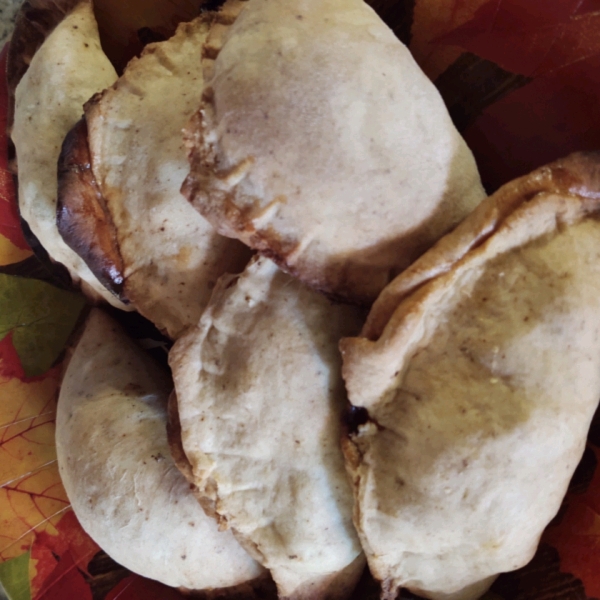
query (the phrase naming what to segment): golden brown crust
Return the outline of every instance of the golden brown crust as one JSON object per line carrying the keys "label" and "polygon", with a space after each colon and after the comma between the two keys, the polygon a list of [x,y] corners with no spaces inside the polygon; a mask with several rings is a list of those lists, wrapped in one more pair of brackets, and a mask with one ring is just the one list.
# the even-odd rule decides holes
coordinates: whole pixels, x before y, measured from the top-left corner
{"label": "golden brown crust", "polygon": [[58,163],[57,225],[59,232],[67,245],[81,257],[101,283],[118,296],[124,302],[128,302],[123,292],[124,276],[124,269],[111,216],[93,175],[87,137],[88,133],[85,119],[81,119],[69,133],[64,141]]}
{"label": "golden brown crust", "polygon": [[485,242],[519,206],[532,200],[541,193],[553,193],[579,196],[584,200],[590,200],[588,210],[597,211],[600,198],[600,152],[575,153],[506,184],[493,195],[485,200],[453,231],[440,240],[433,248],[414,263],[384,289],[374,304],[360,336],[374,341],[379,338],[398,304],[407,296],[432,279],[448,271],[471,250]]}
{"label": "golden brown crust", "polygon": [[87,2],[91,0],[26,0],[22,5],[17,15],[15,25],[8,52],[7,67],[7,78],[9,98],[7,127],[10,132],[12,126],[14,113],[15,89],[26,72],[33,57],[52,31],[76,5],[82,2]]}

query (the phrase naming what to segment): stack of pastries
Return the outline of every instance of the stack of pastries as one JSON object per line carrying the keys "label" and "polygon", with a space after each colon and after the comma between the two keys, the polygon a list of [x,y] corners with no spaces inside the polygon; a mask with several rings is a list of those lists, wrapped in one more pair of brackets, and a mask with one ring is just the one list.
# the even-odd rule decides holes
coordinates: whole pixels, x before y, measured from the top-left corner
{"label": "stack of pastries", "polygon": [[[439,94],[389,28],[363,0],[229,0],[180,24],[170,38],[151,43],[118,74],[102,49],[92,0],[29,0],[20,12],[7,70],[13,95],[11,134],[17,152],[20,212],[51,257],[65,266],[95,306],[72,343],[59,398],[56,437],[60,473],[79,522],[109,555],[134,572],[207,597],[342,600],[350,597],[367,564],[385,600],[395,599],[402,587],[432,600],[480,598],[499,573],[520,568],[532,558],[543,529],[557,512],[582,451],[600,392],[600,156],[577,154],[546,166],[486,197],[471,152],[455,128]],[[167,374],[133,343],[101,307],[105,303],[142,314],[173,341]]]}

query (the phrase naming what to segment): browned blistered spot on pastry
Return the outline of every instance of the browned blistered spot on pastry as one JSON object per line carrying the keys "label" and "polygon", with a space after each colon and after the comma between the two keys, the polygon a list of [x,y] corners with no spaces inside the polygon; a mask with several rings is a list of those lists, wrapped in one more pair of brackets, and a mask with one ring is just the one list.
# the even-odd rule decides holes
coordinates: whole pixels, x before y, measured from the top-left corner
{"label": "browned blistered spot on pastry", "polygon": [[202,47],[202,58],[206,58],[212,60],[216,59],[222,47],[226,31],[228,30],[229,26],[216,21],[212,26],[205,42]]}
{"label": "browned blistered spot on pastry", "polygon": [[267,228],[256,231],[250,236],[250,243],[251,247],[256,248],[262,255],[267,255],[277,263],[287,266],[287,257],[294,253],[298,247],[298,243],[294,240],[287,240],[280,236],[271,224]]}
{"label": "browned blistered spot on pastry", "polygon": [[90,155],[87,138],[87,127],[85,119],[81,119],[68,134],[63,145],[59,159],[58,168],[57,228],[65,241],[83,259],[99,281],[114,293],[123,301],[127,301],[123,292],[124,277],[123,272],[123,263],[120,253],[113,224],[105,202],[92,172]]}
{"label": "browned blistered spot on pastry", "polygon": [[214,60],[217,56],[220,49],[221,48],[216,48],[207,44],[204,44],[201,55],[202,59],[209,59]]}
{"label": "browned blistered spot on pastry", "polygon": [[192,255],[193,249],[188,246],[182,246],[177,254],[177,263],[180,268],[184,269],[189,263]]}
{"label": "browned blistered spot on pastry", "polygon": [[[190,165],[190,172],[183,183],[181,189],[182,194],[193,206],[198,195],[205,193],[202,182],[205,170],[204,163],[212,164],[215,160],[211,152],[205,148],[203,143],[204,131],[203,117],[201,111],[198,111],[193,114],[183,132],[183,138],[184,144],[188,152],[188,158]],[[208,93],[209,88],[205,88],[204,94]]]}

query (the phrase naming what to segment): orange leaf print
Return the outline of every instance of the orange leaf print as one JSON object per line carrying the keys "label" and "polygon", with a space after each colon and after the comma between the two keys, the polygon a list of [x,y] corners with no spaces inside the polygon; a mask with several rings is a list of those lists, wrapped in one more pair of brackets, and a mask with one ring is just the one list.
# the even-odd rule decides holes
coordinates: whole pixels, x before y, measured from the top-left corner
{"label": "orange leaf print", "polygon": [[42,595],[49,589],[58,582],[58,575],[62,575],[62,580],[71,579],[76,576],[65,571],[62,563],[61,570],[57,571],[57,567],[62,558],[67,556],[72,570],[80,570],[87,574],[88,563],[101,548],[83,531],[74,513],[71,509],[65,514],[56,527],[59,535],[55,536],[45,531],[37,534],[31,550],[31,569],[32,573],[31,582],[31,594],[34,599]]}
{"label": "orange leaf print", "polygon": [[[3,340],[4,353],[0,359],[0,395],[4,401],[0,405],[0,562],[16,557],[27,551],[31,552],[30,568],[31,590],[33,600],[74,597],[85,599],[91,593],[80,571],[86,571],[89,561],[100,549],[82,529],[73,513],[61,482],[57,467],[54,436],[56,402],[60,371],[60,366],[42,376],[27,380],[20,377],[23,371],[10,362],[11,351],[7,342]],[[17,356],[12,349],[12,359]]]}
{"label": "orange leaf print", "polygon": [[49,578],[48,584],[38,595],[34,596],[34,600],[63,600],[67,599],[80,600],[92,600],[92,593],[90,588],[80,571],[78,570],[71,554],[68,552],[61,558],[52,574]]}
{"label": "orange leaf print", "polygon": [[[54,586],[64,590],[66,582],[83,579],[81,572],[86,573],[90,561],[101,548],[83,531],[73,511],[69,510],[64,515],[56,527],[58,535],[53,535],[47,531],[37,532],[31,551],[31,562],[30,569],[32,598],[43,597]],[[65,564],[69,564],[69,569],[65,570]],[[61,561],[66,558],[66,563]]]}
{"label": "orange leaf print", "polygon": [[416,0],[411,31],[412,36],[410,46],[411,53],[427,75],[434,80],[465,51],[458,45],[447,43],[440,43],[440,38],[469,21],[487,0]]}
{"label": "orange leaf print", "polygon": [[11,265],[25,260],[31,256],[32,252],[29,248],[25,249],[21,249],[15,245],[7,238],[4,235],[0,234],[0,266]]}
{"label": "orange leaf print", "polygon": [[74,512],[69,510],[60,521],[56,527],[60,535],[55,537],[45,532],[37,534],[33,550],[43,547],[49,549],[54,555],[61,556],[69,552],[77,566],[86,573],[90,559],[100,550],[99,546],[87,535],[80,525]]}
{"label": "orange leaf print", "polygon": [[29,382],[3,377],[0,381],[0,391],[3,401],[0,405],[0,560],[7,560],[17,556],[30,549],[37,531],[49,531],[56,534],[55,526],[69,506],[57,469],[54,439],[54,418],[58,380],[57,370],[52,370],[45,376]]}

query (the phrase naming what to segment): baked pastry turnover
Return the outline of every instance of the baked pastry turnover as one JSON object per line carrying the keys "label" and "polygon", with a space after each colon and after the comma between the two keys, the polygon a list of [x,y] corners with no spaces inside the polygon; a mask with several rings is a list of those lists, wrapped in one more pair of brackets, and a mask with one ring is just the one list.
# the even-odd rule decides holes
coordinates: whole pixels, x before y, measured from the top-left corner
{"label": "baked pastry turnover", "polygon": [[205,86],[201,107],[187,133],[192,169],[182,190],[191,202],[222,234],[239,239],[273,259],[280,267],[328,295],[358,303],[370,303],[392,278],[466,216],[485,195],[472,154],[453,125],[439,93],[416,64],[408,50],[363,0],[233,0],[225,5],[204,44]]}
{"label": "baked pastry turnover", "polygon": [[364,568],[364,557],[352,523],[352,497],[339,444],[342,414],[345,400],[337,343],[341,336],[360,329],[360,315],[354,307],[331,305],[328,300],[278,269],[272,261],[259,257],[238,277],[223,277],[197,327],[189,330],[177,342],[169,355],[177,393],[182,445],[187,461],[183,470],[191,468],[191,480],[197,487],[204,509],[213,514],[224,528],[230,528],[253,557],[270,570],[281,598],[297,600],[335,600],[349,597]]}
{"label": "baked pastry turnover", "polygon": [[354,425],[342,444],[355,495],[354,520],[373,575],[382,582],[385,600],[394,599],[400,586],[428,598],[477,598],[498,573],[518,569],[532,558],[543,530],[557,512],[584,448],[586,435],[600,395],[600,155],[575,154],[512,182],[487,199],[459,226],[386,288],[372,309],[361,337],[342,340],[343,374],[354,410]]}

